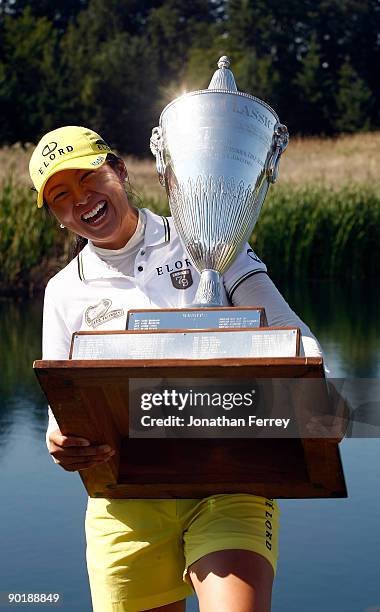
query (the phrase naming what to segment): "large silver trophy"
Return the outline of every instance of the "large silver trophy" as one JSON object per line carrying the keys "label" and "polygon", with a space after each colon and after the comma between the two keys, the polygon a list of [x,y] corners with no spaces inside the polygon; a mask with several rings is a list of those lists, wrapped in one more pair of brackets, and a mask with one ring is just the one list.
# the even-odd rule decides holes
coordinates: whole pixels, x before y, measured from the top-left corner
{"label": "large silver trophy", "polygon": [[[258,218],[270,184],[276,181],[280,157],[289,141],[287,127],[281,124],[275,111],[256,97],[238,91],[227,57],[222,57],[207,89],[186,94],[172,101],[162,112],[158,126],[153,129],[150,144],[156,159],[159,180],[167,191],[171,212],[180,238],[201,279],[192,306],[180,309],[129,310],[126,329],[134,335],[109,334],[95,341],[93,337],[76,334],[73,345],[73,358],[100,358],[105,357],[143,359],[205,359],[213,357],[289,357],[299,354],[299,333],[297,329],[268,330],[264,307],[224,307],[221,289],[221,275],[225,273],[248,239]],[[145,336],[148,331],[163,333]],[[192,332],[204,330],[201,335]]]}
{"label": "large silver trophy", "polygon": [[152,130],[151,149],[155,156],[160,183],[166,188],[171,212],[179,235],[195,267],[200,273],[200,281],[194,306],[221,306],[220,276],[227,270],[252,232],[259,215],[270,184],[276,182],[280,157],[289,142],[288,131],[270,106],[254,96],[238,91],[228,58],[224,56],[218,61],[218,70],[214,73],[208,89],[188,93],[172,101],[162,112],[158,126]]}

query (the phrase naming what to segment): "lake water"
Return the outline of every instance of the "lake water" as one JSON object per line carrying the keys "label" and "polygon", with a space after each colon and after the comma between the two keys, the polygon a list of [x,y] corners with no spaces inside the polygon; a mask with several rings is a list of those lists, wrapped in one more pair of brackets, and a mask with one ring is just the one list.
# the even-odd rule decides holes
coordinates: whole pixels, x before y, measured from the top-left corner
{"label": "lake water", "polygon": [[[4,603],[8,592],[47,592],[60,593],[63,601],[62,610],[69,612],[91,612],[91,606],[84,554],[85,546],[83,525],[87,495],[78,475],[64,472],[51,461],[45,446],[46,406],[31,369],[32,360],[40,357],[41,302],[19,303],[0,302],[0,483],[1,487],[0,530],[0,610],[10,610],[18,607]],[[274,589],[272,612],[380,612],[380,439],[345,439],[340,446],[349,497],[345,499],[310,500],[280,500],[281,519],[279,567]],[[333,375],[340,377],[380,378],[380,299],[378,291],[357,286],[349,289],[330,284],[304,285],[282,289],[289,301],[320,339]],[[198,610],[195,599],[189,599],[187,612]],[[52,610],[52,606],[33,605],[34,610]]]}

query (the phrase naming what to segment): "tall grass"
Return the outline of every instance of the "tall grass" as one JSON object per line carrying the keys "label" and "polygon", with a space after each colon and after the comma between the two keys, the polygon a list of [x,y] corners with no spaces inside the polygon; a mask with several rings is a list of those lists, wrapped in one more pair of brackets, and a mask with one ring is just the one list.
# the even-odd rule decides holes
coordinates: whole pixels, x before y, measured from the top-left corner
{"label": "tall grass", "polygon": [[67,255],[71,238],[59,234],[56,222],[43,210],[37,209],[35,202],[36,198],[29,188],[16,184],[16,178],[13,174],[4,180],[0,188],[0,294],[30,294],[39,289],[47,277],[60,268]]}
{"label": "tall grass", "polygon": [[380,192],[376,187],[351,184],[345,186],[334,192],[324,186],[310,185],[305,187],[275,186],[270,193],[265,203],[252,237],[253,246],[267,264],[273,276],[321,278],[338,277],[346,279],[375,277],[380,267]]}

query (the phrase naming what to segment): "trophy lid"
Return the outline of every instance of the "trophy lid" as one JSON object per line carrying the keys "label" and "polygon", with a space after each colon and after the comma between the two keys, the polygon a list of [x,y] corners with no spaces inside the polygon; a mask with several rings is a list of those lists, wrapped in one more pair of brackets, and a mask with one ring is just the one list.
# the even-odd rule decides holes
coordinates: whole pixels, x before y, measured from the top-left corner
{"label": "trophy lid", "polygon": [[280,122],[277,113],[264,101],[250,94],[238,90],[233,73],[230,69],[230,60],[228,56],[221,56],[217,63],[218,68],[214,73],[207,89],[192,91],[185,93],[168,103],[162,111],[160,116],[159,123],[161,126],[164,117],[170,109],[179,104],[183,104],[184,100],[188,100],[196,96],[202,96],[207,95],[211,96],[227,95],[237,96],[241,99],[247,99],[259,104],[272,114],[275,123]]}
{"label": "trophy lid", "polygon": [[230,59],[226,56],[222,56],[218,62],[218,70],[216,70],[209,84],[208,89],[213,90],[222,90],[226,91],[237,92],[237,88],[233,73],[229,70],[230,64]]}

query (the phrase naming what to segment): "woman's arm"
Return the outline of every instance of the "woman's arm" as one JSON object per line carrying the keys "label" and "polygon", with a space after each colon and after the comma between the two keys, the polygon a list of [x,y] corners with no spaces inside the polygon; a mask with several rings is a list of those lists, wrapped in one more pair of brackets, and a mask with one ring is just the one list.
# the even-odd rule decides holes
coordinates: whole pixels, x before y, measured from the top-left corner
{"label": "woman's arm", "polygon": [[[267,274],[264,271],[253,275],[242,282],[233,294],[233,304],[237,306],[264,306],[269,326],[295,326],[301,329],[301,354],[308,357],[323,357],[321,346],[309,328],[290,307]],[[329,414],[321,416],[315,415],[311,420],[308,430],[310,435],[327,439],[332,442],[340,442],[346,432],[350,416],[350,408],[334,386],[333,380],[328,380],[329,398]],[[325,365],[327,377],[329,372]]]}
{"label": "woman's arm", "polygon": [[[43,317],[42,338],[42,358],[46,360],[54,360],[67,359],[69,354],[70,340],[70,333],[65,323],[61,314],[54,301],[52,294],[53,293],[51,283],[48,283],[45,291]],[[59,429],[58,425],[50,406],[48,406],[48,427],[46,433],[46,444],[50,453],[50,444],[49,440],[51,433]]]}
{"label": "woman's arm", "polygon": [[242,282],[233,293],[232,300],[234,306],[264,306],[269,326],[295,326],[300,328],[301,334],[301,355],[309,357],[316,357],[323,356],[321,346],[309,328],[290,307],[267,274],[264,271],[253,275]]}
{"label": "woman's arm", "polygon": [[[49,420],[46,436],[46,443],[50,454],[55,462],[68,471],[74,471],[91,467],[109,459],[116,452],[107,445],[91,445],[89,440],[75,436],[65,436],[60,430],[50,407],[48,408]],[[43,360],[55,360],[68,359],[71,339],[71,331],[64,320],[62,303],[54,298],[54,288],[49,282],[45,292],[43,320],[42,347]]]}
{"label": "woman's arm", "polygon": [[301,354],[308,356],[322,356],[321,347],[307,325],[299,318],[289,306],[267,274],[267,268],[253,250],[248,243],[244,243],[241,251],[227,271],[223,274],[223,280],[228,297],[231,303],[236,306],[261,306],[265,307],[268,324],[272,326],[296,326],[300,328],[302,337],[301,346]]}

